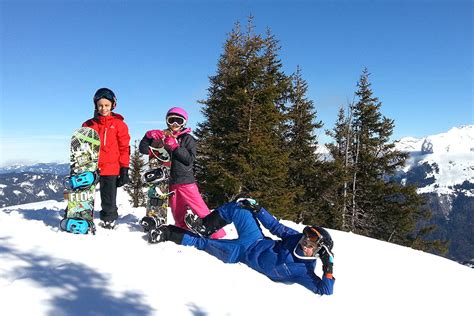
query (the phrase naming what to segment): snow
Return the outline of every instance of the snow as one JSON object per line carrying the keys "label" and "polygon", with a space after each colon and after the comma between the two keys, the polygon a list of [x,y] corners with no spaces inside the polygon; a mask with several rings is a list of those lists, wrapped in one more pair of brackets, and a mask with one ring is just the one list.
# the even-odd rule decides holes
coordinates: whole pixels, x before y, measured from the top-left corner
{"label": "snow", "polygon": [[420,151],[424,153],[470,153],[474,152],[474,125],[468,125],[460,127],[453,127],[447,132],[429,136],[421,139],[410,137],[405,137],[396,142],[397,149],[404,151],[413,152]]}
{"label": "snow", "polygon": [[[403,138],[395,143],[397,149],[403,151],[410,152],[410,156],[405,167],[403,169],[405,172],[417,165],[421,165],[427,163],[432,166],[436,166],[440,170],[426,176],[428,177],[434,176],[435,182],[422,188],[418,188],[418,193],[426,193],[435,192],[439,194],[454,194],[453,186],[460,185],[466,181],[474,184],[474,124],[461,127],[454,127],[447,132],[418,139],[410,137]],[[465,190],[466,196],[474,196],[474,191]]]}
{"label": "snow", "polygon": [[[131,208],[125,194],[119,190],[119,227],[111,232],[98,227],[96,235],[74,235],[58,230],[58,223],[66,203],[53,200],[0,208],[0,313],[4,315],[259,315],[295,315],[311,313],[321,315],[465,315],[472,309],[471,299],[474,270],[444,258],[392,244],[345,232],[330,230],[335,242],[335,293],[331,296],[318,296],[299,285],[287,285],[275,282],[242,264],[225,264],[202,251],[168,242],[154,245],[148,245],[136,221],[144,215],[144,208]],[[301,229],[303,225],[284,221],[288,225]],[[226,228],[231,237],[234,233],[231,228]]]}
{"label": "snow", "polygon": [[54,192],[57,192],[57,190],[56,186],[51,183],[50,182],[47,186],[48,188]]}
{"label": "snow", "polygon": [[28,187],[32,187],[33,185],[33,184],[27,181],[25,181],[21,183],[20,184],[19,186],[23,188]]}

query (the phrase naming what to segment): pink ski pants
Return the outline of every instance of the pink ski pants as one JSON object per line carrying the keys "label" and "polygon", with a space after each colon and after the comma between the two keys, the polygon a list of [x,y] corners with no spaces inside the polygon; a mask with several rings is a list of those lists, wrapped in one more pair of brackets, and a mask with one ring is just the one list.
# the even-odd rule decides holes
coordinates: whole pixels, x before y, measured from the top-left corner
{"label": "pink ski pants", "polygon": [[[200,194],[198,187],[196,183],[190,184],[176,184],[170,185],[169,190],[176,193],[169,198],[169,204],[175,221],[175,225],[184,229],[188,229],[184,221],[184,217],[186,213],[187,207],[188,207],[197,215],[202,218],[209,214],[210,211]],[[226,234],[224,230],[220,229],[210,236],[215,239],[223,238]]]}

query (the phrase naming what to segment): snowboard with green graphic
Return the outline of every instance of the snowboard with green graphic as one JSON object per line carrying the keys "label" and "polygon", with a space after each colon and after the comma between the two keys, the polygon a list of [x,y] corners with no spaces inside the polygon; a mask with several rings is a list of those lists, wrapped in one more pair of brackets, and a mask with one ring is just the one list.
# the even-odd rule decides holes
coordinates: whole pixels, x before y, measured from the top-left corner
{"label": "snowboard with green graphic", "polygon": [[[100,145],[100,139],[98,133],[93,129],[86,127],[82,127],[74,132],[71,139],[70,150],[70,174],[64,181],[65,187],[64,196],[67,201],[67,207],[65,217],[61,223],[61,229],[75,233],[86,233],[91,230],[93,234],[95,230],[93,222],[95,191],[99,178],[98,169],[98,164]],[[88,224],[88,228],[81,226],[81,223]]]}

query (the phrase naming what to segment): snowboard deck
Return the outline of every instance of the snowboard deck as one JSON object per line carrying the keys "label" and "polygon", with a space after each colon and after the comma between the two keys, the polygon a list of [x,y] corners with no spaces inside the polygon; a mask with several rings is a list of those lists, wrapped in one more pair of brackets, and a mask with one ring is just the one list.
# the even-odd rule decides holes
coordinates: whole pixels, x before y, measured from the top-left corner
{"label": "snowboard deck", "polygon": [[[82,127],[74,132],[71,138],[70,151],[70,175],[65,180],[65,184],[66,188],[64,192],[64,197],[67,201],[67,206],[65,219],[85,220],[93,227],[95,191],[99,177],[97,171],[100,146],[100,139],[98,133],[93,129],[86,127]],[[96,176],[95,181],[86,187],[73,188],[71,184],[71,179],[85,172],[91,172]]]}
{"label": "snowboard deck", "polygon": [[169,192],[169,184],[168,186],[171,163],[170,162],[170,154],[162,147],[158,148],[153,148],[148,163],[149,168],[143,175],[143,180],[148,186],[147,194],[146,211],[145,217],[140,222],[141,225],[145,232],[147,232],[163,224],[167,223],[167,216],[169,204],[168,202],[169,196],[175,192]]}

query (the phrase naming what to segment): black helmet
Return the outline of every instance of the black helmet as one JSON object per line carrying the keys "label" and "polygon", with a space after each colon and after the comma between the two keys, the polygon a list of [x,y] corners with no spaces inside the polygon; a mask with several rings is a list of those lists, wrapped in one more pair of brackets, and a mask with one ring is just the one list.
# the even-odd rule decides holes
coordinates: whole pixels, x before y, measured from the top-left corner
{"label": "black helmet", "polygon": [[114,93],[111,89],[105,88],[101,88],[97,90],[93,98],[94,106],[96,106],[97,101],[103,98],[104,98],[112,102],[112,110],[115,108],[117,101],[116,97]]}
{"label": "black helmet", "polygon": [[319,240],[320,243],[325,245],[329,250],[332,250],[334,244],[332,239],[328,231],[325,229],[321,227],[313,225],[314,226],[306,226],[303,231],[304,236],[308,239],[311,240],[315,241]]}
{"label": "black helmet", "polygon": [[[306,226],[303,231],[303,235],[293,251],[294,255],[299,258],[305,260],[314,260],[319,257],[320,252],[325,249],[331,252],[334,244],[332,239],[328,231],[321,227],[312,225],[314,226]],[[302,247],[309,247],[314,248],[313,255],[309,257],[302,254]]]}

